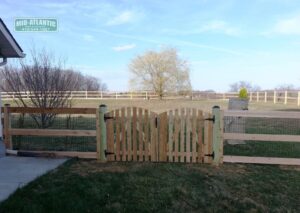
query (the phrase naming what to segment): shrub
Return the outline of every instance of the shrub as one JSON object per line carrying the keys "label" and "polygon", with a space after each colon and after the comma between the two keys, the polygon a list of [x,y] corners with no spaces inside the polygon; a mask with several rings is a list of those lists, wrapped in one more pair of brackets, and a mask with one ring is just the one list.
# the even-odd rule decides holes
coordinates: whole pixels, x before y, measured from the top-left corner
{"label": "shrub", "polygon": [[247,99],[248,97],[248,92],[246,88],[241,88],[239,92],[239,98],[243,99]]}

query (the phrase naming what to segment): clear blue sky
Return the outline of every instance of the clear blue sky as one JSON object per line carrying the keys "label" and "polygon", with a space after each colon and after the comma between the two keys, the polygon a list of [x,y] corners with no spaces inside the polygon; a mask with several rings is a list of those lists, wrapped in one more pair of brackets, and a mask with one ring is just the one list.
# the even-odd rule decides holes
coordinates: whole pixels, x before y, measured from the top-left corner
{"label": "clear blue sky", "polygon": [[[37,48],[46,48],[67,59],[67,65],[86,73],[99,77],[108,84],[109,90],[128,90],[128,71],[127,67],[131,59],[149,49],[158,49],[163,46],[170,46],[175,47],[180,51],[180,56],[188,60],[191,66],[191,78],[193,88],[201,90],[212,89],[219,91],[227,91],[229,84],[241,80],[246,80],[258,85],[264,89],[272,88],[281,84],[291,84],[300,86],[300,0],[253,0],[249,1],[235,0],[175,0],[171,1],[157,0],[144,0],[102,1],[98,0],[56,1],[31,0],[23,1],[14,1],[2,0],[0,7],[1,16],[27,55],[33,43]],[[14,20],[18,17],[53,17],[59,20],[59,31],[54,33],[28,33],[14,32]]]}

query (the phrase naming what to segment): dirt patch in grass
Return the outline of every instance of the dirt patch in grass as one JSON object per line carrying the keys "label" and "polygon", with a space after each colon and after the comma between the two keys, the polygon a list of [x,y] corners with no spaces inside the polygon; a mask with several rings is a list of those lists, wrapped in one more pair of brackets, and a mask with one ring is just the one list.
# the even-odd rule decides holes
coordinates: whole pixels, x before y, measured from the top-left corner
{"label": "dirt patch in grass", "polygon": [[93,160],[88,160],[86,161],[80,161],[77,163],[72,165],[70,168],[71,173],[80,175],[81,176],[87,176],[94,173],[104,172],[113,173],[123,173],[127,171],[128,169],[126,166],[118,163],[104,163]]}
{"label": "dirt patch in grass", "polygon": [[283,170],[289,170],[296,171],[300,171],[300,166],[292,166],[280,165],[279,168]]}

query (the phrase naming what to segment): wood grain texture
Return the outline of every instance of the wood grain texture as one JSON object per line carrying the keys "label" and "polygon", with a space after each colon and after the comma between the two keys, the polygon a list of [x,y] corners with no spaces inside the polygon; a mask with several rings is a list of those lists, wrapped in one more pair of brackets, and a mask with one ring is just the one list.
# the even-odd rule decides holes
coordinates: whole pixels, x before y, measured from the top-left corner
{"label": "wood grain texture", "polygon": [[167,130],[168,132],[168,117],[167,112],[165,112],[160,114],[159,115],[159,136],[158,145],[159,150],[158,150],[159,155],[158,160],[161,162],[166,162],[167,160],[167,147],[168,135]]}

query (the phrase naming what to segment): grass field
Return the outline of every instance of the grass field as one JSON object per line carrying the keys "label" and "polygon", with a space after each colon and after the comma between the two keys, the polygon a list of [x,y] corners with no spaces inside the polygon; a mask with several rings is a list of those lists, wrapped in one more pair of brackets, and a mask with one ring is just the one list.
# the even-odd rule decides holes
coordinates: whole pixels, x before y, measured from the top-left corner
{"label": "grass field", "polygon": [[300,212],[299,198],[300,194],[300,167],[286,167],[236,164],[225,164],[218,168],[207,165],[187,164],[129,163],[113,163],[101,164],[96,161],[80,160],[72,160],[56,170],[36,180],[18,191],[7,200],[0,204],[0,212],[31,212],[65,212],[151,212]]}
{"label": "grass field", "polygon": [[[85,107],[90,108],[88,107],[94,108],[99,107],[100,104],[106,104],[109,110],[115,109],[123,107],[128,107],[133,106],[146,108],[158,113],[166,111],[172,109],[187,107],[201,109],[206,112],[210,111],[213,106],[217,105],[221,107],[221,109],[227,109],[228,105],[228,101],[216,100],[161,100],[163,101],[157,100],[120,100],[122,99],[117,100],[111,99],[113,100],[91,100],[73,100],[73,107],[80,107],[84,108]],[[298,107],[294,104],[286,104],[288,105],[280,104],[274,104],[270,102],[268,103],[254,102],[250,102],[249,106],[249,110],[294,110],[292,111],[300,110],[300,107]],[[10,105],[15,106],[15,103],[11,101],[4,101],[4,105],[6,103],[12,104]]]}

